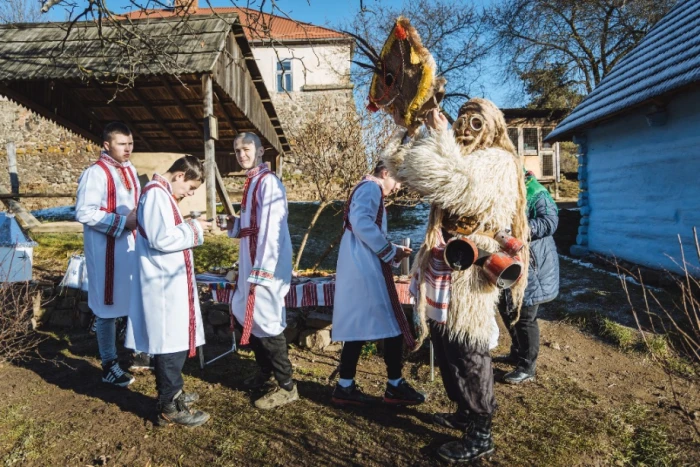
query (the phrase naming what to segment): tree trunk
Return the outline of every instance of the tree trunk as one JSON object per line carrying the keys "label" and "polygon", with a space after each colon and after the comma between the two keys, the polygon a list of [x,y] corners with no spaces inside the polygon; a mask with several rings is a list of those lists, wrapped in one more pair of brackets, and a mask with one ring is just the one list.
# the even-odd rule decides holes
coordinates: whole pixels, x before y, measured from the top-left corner
{"label": "tree trunk", "polygon": [[338,244],[342,238],[344,232],[344,228],[340,233],[329,245],[326,250],[322,253],[320,257],[317,261],[312,267],[312,271],[316,271],[325,258],[329,255]]}
{"label": "tree trunk", "polygon": [[326,201],[322,201],[319,205],[309,225],[306,230],[297,254],[296,261],[294,265],[294,269],[298,270],[301,259],[307,242],[311,231],[315,225],[319,218],[322,212],[331,202]]}

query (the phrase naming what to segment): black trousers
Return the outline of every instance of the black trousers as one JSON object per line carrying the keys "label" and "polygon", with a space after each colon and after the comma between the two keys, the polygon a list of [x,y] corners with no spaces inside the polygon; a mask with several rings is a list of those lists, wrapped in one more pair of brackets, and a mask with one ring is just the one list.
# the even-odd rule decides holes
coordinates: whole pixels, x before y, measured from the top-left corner
{"label": "black trousers", "polygon": [[[397,379],[402,377],[402,373],[403,363],[402,359],[403,353],[403,334],[397,336],[384,339],[384,359],[387,369],[388,379]],[[340,373],[340,378],[345,379],[354,379],[361,351],[365,341],[350,341],[344,343],[343,349],[341,355]]]}
{"label": "black trousers", "polygon": [[516,324],[511,326],[512,318],[506,300],[502,298],[499,303],[498,308],[502,318],[508,329],[511,339],[511,354],[518,358],[517,368],[526,372],[531,373],[535,371],[537,358],[539,353],[540,335],[537,319],[537,314],[539,305],[534,305],[527,307],[523,306],[520,314],[520,318]]}
{"label": "black trousers", "polygon": [[280,386],[285,386],[292,382],[292,366],[288,354],[287,341],[284,332],[276,336],[260,338],[252,335],[250,337],[250,346],[253,350],[256,362],[264,374],[273,374]]}
{"label": "black trousers", "polygon": [[458,404],[457,413],[460,418],[466,419],[469,413],[484,415],[491,415],[496,408],[496,404],[493,387],[494,383],[490,353],[487,347],[479,348],[465,341],[450,339],[448,330],[444,326],[431,320],[430,325],[431,338],[445,389],[450,400]]}
{"label": "black trousers", "polygon": [[154,368],[156,380],[156,386],[158,393],[158,403],[165,404],[172,402],[174,396],[183,388],[184,384],[182,376],[182,371],[189,351],[185,350],[184,351],[166,354],[158,354],[154,355]]}

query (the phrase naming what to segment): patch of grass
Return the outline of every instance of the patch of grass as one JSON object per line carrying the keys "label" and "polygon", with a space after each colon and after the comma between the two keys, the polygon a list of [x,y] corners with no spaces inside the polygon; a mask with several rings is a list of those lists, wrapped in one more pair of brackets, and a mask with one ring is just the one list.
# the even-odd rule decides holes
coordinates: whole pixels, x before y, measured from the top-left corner
{"label": "patch of grass", "polygon": [[38,459],[41,455],[41,446],[45,434],[54,422],[38,424],[35,420],[26,417],[23,412],[28,408],[21,406],[11,406],[0,410],[0,454],[2,454],[4,466],[21,465],[29,461]]}
{"label": "patch of grass", "polygon": [[31,235],[38,244],[34,251],[34,265],[44,270],[64,272],[71,255],[83,253],[83,235],[74,233],[40,233]]}
{"label": "patch of grass", "polygon": [[597,334],[601,337],[624,351],[633,350],[641,339],[637,331],[617,323],[609,319],[598,314],[595,316],[594,325],[597,329]]}
{"label": "patch of grass", "polygon": [[238,258],[238,242],[232,240],[225,235],[211,235],[206,237],[204,243],[200,246],[193,249],[194,255],[194,263],[197,274],[219,266],[230,267]]}
{"label": "patch of grass", "polygon": [[566,379],[550,378],[538,381],[539,389],[520,396],[515,395],[499,400],[500,409],[498,423],[494,425],[497,445],[501,446],[501,453],[508,455],[503,465],[577,465],[576,459],[590,459],[605,443],[604,437],[605,417],[597,408],[598,398],[592,393]]}
{"label": "patch of grass", "polygon": [[616,445],[612,458],[616,465],[653,466],[671,466],[677,464],[678,456],[677,448],[668,440],[667,427],[661,424],[654,418],[649,416],[649,411],[641,404],[633,404],[623,408],[620,412],[612,413],[609,418],[608,431]]}
{"label": "patch of grass", "polygon": [[378,351],[376,344],[376,343],[372,342],[368,342],[363,345],[360,356],[362,358],[369,358],[375,355],[377,355]]}

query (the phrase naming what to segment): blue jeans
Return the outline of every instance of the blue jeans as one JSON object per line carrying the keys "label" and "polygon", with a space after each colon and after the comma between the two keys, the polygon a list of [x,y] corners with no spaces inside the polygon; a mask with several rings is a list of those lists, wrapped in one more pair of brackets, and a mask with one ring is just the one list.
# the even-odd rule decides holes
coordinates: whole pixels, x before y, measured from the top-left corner
{"label": "blue jeans", "polygon": [[117,359],[116,336],[116,318],[104,318],[96,317],[96,334],[102,365],[105,366],[109,363]]}

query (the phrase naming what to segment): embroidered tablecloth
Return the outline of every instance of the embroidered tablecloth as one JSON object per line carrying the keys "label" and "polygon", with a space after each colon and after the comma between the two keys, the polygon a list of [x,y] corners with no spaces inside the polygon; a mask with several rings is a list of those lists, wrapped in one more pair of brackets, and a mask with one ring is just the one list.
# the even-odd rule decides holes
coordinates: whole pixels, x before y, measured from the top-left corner
{"label": "embroidered tablecloth", "polygon": [[[290,289],[285,298],[285,307],[290,308],[325,306],[333,306],[335,290],[335,279],[332,275],[328,277],[308,278],[292,278]],[[205,273],[196,275],[197,284],[208,286],[216,302],[230,303],[233,295],[235,284],[227,281],[224,275]],[[410,304],[414,301],[409,292],[409,283],[405,281],[397,281],[396,285],[399,298],[402,304]]]}

